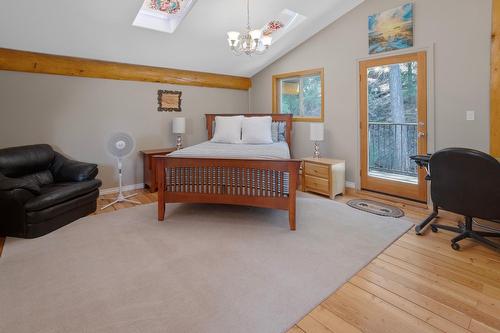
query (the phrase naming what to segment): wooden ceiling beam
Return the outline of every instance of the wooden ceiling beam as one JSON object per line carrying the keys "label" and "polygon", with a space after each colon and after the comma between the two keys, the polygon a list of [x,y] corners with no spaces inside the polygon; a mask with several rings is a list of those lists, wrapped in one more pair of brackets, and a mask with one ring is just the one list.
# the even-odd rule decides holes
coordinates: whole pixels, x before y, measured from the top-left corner
{"label": "wooden ceiling beam", "polygon": [[492,15],[492,30],[491,59],[490,108],[490,150],[492,155],[500,159],[500,0],[493,0]]}
{"label": "wooden ceiling beam", "polygon": [[0,70],[73,76],[95,78],[161,83],[204,87],[248,90],[251,86],[250,78],[184,70],[138,65],[113,62],[47,54],[0,48]]}

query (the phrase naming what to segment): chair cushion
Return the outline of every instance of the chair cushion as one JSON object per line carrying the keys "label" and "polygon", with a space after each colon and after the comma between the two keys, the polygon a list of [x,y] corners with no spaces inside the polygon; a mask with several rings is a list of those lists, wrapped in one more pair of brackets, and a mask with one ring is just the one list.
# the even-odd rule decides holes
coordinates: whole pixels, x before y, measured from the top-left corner
{"label": "chair cushion", "polygon": [[41,144],[37,145],[23,146],[1,149],[0,150],[0,172],[8,177],[17,178],[25,175],[37,173],[41,171],[48,170],[55,157],[53,149],[48,144]]}
{"label": "chair cushion", "polygon": [[23,179],[40,186],[48,185],[54,183],[54,179],[51,172],[49,170],[45,170],[36,173],[30,174],[20,177],[20,179]]}
{"label": "chair cushion", "polygon": [[41,194],[29,200],[25,205],[26,211],[35,211],[42,210],[77,197],[84,195],[97,189],[101,184],[100,180],[94,179],[89,181],[66,183],[58,183],[46,185],[41,187]]}
{"label": "chair cushion", "polygon": [[45,234],[79,218],[95,212],[97,199],[99,195],[99,191],[97,189],[84,195],[42,210],[36,211],[30,211],[26,212],[26,237],[30,238]]}
{"label": "chair cushion", "polygon": [[9,191],[17,189],[23,189],[28,191],[36,195],[40,195],[40,188],[38,183],[30,179],[20,178],[13,178],[7,177],[0,173],[0,191]]}

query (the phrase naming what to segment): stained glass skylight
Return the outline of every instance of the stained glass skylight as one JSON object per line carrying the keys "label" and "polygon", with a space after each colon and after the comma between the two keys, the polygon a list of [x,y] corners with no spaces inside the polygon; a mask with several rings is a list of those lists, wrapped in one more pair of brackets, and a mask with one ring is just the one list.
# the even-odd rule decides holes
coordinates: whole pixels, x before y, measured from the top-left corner
{"label": "stained glass skylight", "polygon": [[193,6],[196,0],[145,0],[140,10],[133,23],[134,26],[170,33],[173,33]]}
{"label": "stained glass skylight", "polygon": [[280,38],[304,21],[306,17],[300,14],[288,9],[283,9],[277,17],[266,24],[262,29],[264,35],[272,35],[273,44],[277,42]]}

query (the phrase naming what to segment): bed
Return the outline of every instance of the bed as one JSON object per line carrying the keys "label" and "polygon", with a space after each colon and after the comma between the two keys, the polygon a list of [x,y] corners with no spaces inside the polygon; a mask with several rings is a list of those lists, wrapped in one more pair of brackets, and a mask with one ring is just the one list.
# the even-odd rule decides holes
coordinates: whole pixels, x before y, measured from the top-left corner
{"label": "bed", "polygon": [[[229,144],[220,144],[209,141],[177,151],[166,156],[155,156],[157,168],[158,190],[158,221],[164,221],[166,203],[205,203],[241,205],[287,210],[290,230],[296,230],[295,214],[296,210],[296,191],[299,171],[301,160],[290,159],[292,120],[292,115],[270,114],[244,114],[248,117],[272,116],[273,126],[281,129],[282,140],[271,144],[261,145]],[[206,123],[208,134],[208,141],[212,138],[216,116],[227,116],[227,114],[206,114]]]}

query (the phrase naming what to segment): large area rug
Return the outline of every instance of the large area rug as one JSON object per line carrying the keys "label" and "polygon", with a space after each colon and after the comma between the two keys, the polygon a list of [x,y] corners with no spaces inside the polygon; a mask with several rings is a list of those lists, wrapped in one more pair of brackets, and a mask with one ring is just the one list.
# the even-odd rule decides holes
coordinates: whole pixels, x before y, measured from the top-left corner
{"label": "large area rug", "polygon": [[407,221],[375,216],[326,199],[299,197],[297,211],[297,231],[289,232],[287,213],[282,211],[235,206],[172,204],[167,205],[166,223],[156,222],[156,203],[85,218],[41,238],[30,240],[8,238],[0,262],[0,332],[234,332],[282,332],[289,328],[369,262],[412,226]]}

